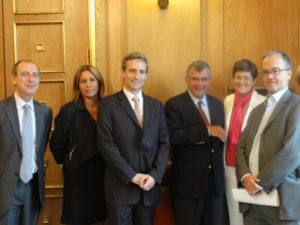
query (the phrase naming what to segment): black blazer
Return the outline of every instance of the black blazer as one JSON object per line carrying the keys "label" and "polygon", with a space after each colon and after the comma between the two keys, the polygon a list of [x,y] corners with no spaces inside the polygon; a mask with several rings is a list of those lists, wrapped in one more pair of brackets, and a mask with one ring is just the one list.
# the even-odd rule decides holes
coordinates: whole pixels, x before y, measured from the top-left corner
{"label": "black blazer", "polygon": [[[52,134],[50,141],[50,148],[57,163],[61,164],[63,163],[65,169],[72,170],[77,168],[84,163],[90,159],[96,156],[100,156],[99,152],[97,148],[96,140],[96,136],[97,124],[87,110],[82,97],[76,102],[72,101],[64,105],[55,119],[55,129]],[[104,166],[104,160],[103,163]]]}
{"label": "black blazer", "polygon": [[[188,92],[186,92],[169,99],[166,103],[165,107],[167,118],[170,137],[170,141],[173,151],[171,177],[171,185],[172,191],[175,196],[197,198],[202,197],[207,192],[209,176],[212,171],[215,185],[215,191],[218,197],[224,195],[224,170],[222,141],[215,137],[209,136],[207,128],[198,110]],[[223,105],[218,99],[206,94],[211,121],[211,125],[218,125],[224,128],[224,110]]]}
{"label": "black blazer", "polygon": [[[8,208],[15,191],[20,174],[20,169],[22,158],[22,143],[16,104],[14,96],[12,96],[0,102],[0,216],[4,214]],[[48,141],[50,131],[52,116],[52,110],[44,104],[34,101],[34,108],[36,124],[37,159],[39,194],[40,205],[42,206],[44,202],[44,179],[45,175],[44,166],[44,155]]]}
{"label": "black blazer", "polygon": [[[161,193],[159,184],[164,174],[168,159],[169,147],[169,141],[164,111],[161,102],[143,94],[144,104],[144,129],[140,128],[138,121],[132,108],[128,100],[123,91],[121,91],[103,99],[100,105],[98,124],[98,139],[99,149],[107,164],[105,173],[105,182],[106,202],[109,204],[137,204],[142,196],[145,206],[160,204],[161,198]],[[146,173],[153,177],[156,181],[156,185],[149,191],[144,191],[135,184],[130,181],[138,173]]]}

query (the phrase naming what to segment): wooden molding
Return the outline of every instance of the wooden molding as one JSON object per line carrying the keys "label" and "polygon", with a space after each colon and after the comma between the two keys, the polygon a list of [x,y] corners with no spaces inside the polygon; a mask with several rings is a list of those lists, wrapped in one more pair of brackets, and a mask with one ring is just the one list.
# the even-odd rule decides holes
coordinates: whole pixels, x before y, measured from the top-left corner
{"label": "wooden molding", "polygon": [[168,7],[169,1],[170,0],[158,0],[158,4],[161,10],[162,9],[166,9]]}

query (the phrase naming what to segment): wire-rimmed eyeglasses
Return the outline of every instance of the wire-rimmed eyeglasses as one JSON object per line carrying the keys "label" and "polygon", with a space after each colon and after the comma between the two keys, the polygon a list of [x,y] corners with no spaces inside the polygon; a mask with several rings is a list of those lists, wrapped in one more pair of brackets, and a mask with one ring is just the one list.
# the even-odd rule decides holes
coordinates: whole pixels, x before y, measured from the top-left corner
{"label": "wire-rimmed eyeglasses", "polygon": [[272,68],[271,71],[267,70],[263,70],[261,71],[261,75],[264,76],[270,74],[277,76],[279,75],[281,71],[291,70],[290,68],[280,69],[282,68],[274,67],[276,68]]}

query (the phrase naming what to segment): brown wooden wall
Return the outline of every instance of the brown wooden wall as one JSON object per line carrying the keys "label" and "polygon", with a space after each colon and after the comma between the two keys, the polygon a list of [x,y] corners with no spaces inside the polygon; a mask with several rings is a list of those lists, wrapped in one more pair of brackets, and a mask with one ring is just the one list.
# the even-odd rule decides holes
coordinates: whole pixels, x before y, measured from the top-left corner
{"label": "brown wooden wall", "polygon": [[[169,0],[169,7],[164,10],[158,8],[157,0],[96,0],[96,64],[105,75],[107,83],[107,95],[121,89],[120,69],[121,59],[127,52],[135,50],[145,53],[148,58],[150,66],[149,78],[144,88],[144,92],[165,102],[168,98],[185,90],[184,76],[186,68],[191,61],[198,59],[206,60],[210,64],[213,74],[213,80],[210,93],[223,100],[232,84],[231,72],[234,61],[244,58],[248,58],[254,62],[260,67],[260,58],[263,52],[273,49],[279,49],[286,52],[292,59],[295,69],[299,62],[299,30],[300,1],[296,0],[183,0]],[[257,87],[263,86],[262,80],[258,77]]]}

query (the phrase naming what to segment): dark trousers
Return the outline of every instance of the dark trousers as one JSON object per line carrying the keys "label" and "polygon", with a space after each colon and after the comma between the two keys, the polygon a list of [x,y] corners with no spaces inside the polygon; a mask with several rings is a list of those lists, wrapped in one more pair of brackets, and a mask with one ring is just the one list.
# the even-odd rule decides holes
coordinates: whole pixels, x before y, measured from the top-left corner
{"label": "dark trousers", "polygon": [[7,211],[4,215],[0,217],[0,225],[36,225],[38,222],[39,214],[40,210],[40,206],[37,176],[35,174],[31,181],[26,184],[19,179],[15,192],[10,205]]}
{"label": "dark trousers", "polygon": [[213,182],[211,178],[209,182],[209,188],[206,194],[199,198],[189,198],[174,196],[173,199],[173,206],[175,221],[176,225],[222,225],[223,201],[224,197],[216,197]]}
{"label": "dark trousers", "polygon": [[109,204],[107,205],[108,219],[108,225],[153,225],[155,206],[146,206],[141,202],[137,203],[139,204],[133,205],[125,205]]}
{"label": "dark trousers", "polygon": [[300,225],[300,221],[284,220],[280,220],[278,217],[279,213],[278,212],[278,207],[274,207],[257,205],[250,205],[250,208],[243,214],[244,220],[244,224],[247,225],[296,225]]}

